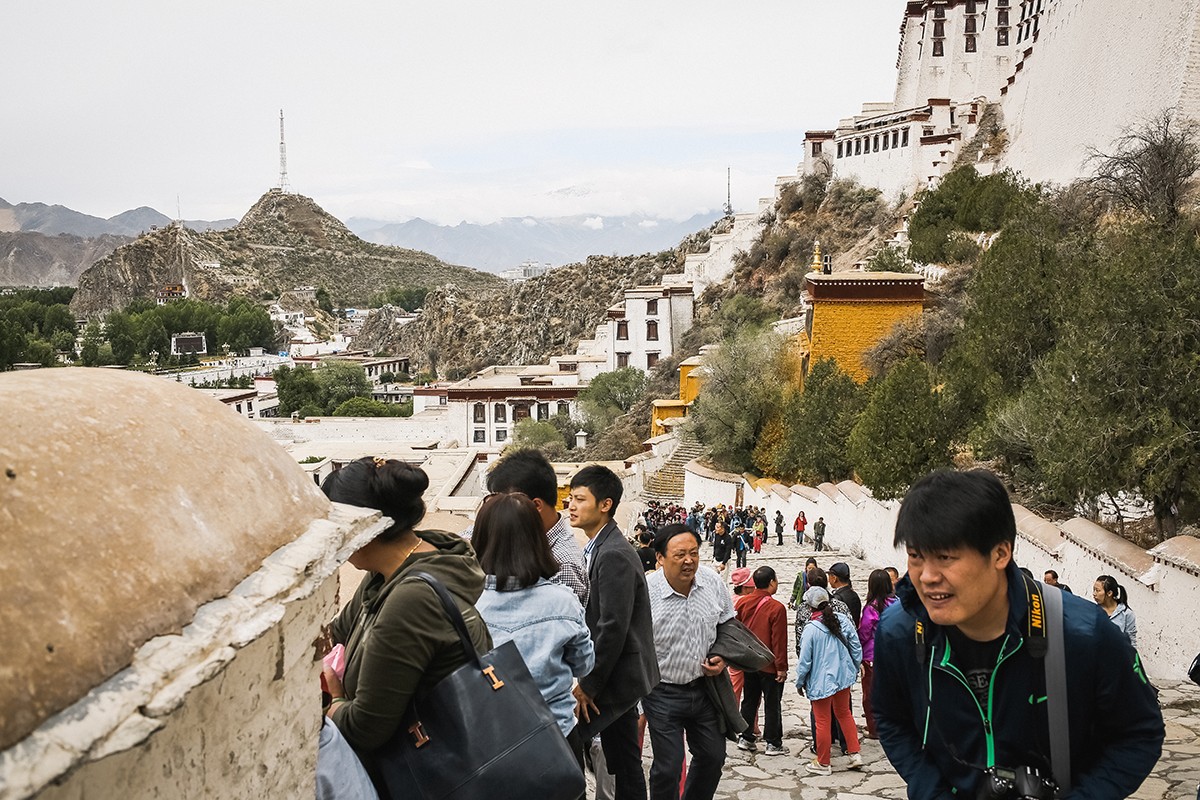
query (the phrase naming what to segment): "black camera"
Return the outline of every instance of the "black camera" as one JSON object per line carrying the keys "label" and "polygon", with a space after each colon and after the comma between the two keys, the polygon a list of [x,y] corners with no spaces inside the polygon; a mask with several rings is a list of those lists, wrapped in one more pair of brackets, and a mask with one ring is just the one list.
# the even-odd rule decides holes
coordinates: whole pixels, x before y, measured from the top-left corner
{"label": "black camera", "polygon": [[979,800],[1053,800],[1057,787],[1053,781],[1043,775],[1039,769],[1027,766],[1014,768],[995,766],[984,771],[984,778],[978,794]]}

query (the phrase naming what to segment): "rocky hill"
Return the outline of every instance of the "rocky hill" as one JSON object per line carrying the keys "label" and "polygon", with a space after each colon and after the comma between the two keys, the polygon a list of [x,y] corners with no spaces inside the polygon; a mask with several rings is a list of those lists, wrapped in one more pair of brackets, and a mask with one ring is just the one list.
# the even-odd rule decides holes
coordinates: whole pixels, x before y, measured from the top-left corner
{"label": "rocky hill", "polygon": [[253,297],[276,296],[297,286],[324,287],[337,304],[365,305],[373,294],[391,287],[435,287],[454,282],[467,297],[503,287],[503,281],[493,275],[447,264],[426,253],[364,242],[308,197],[272,191],[262,196],[234,227],[223,231],[196,232],[178,224],[155,230],[120,248],[82,274],[71,308],[77,315],[94,316],[119,308],[136,298],[152,298],[164,286],[182,283],[190,297],[222,303],[235,293]]}
{"label": "rocky hill", "polygon": [[527,364],[543,363],[551,355],[573,352],[579,339],[591,338],[609,307],[622,299],[625,289],[659,282],[664,274],[680,272],[686,254],[705,251],[712,229],[690,235],[674,249],[640,256],[591,256],[583,262],[556,268],[544,276],[508,286],[483,297],[470,298],[452,286],[433,291],[425,299],[421,319],[402,325],[395,324],[396,308],[386,307],[372,312],[355,342],[355,347],[408,355],[415,370],[431,369],[443,376],[455,378],[492,363]]}
{"label": "rocky hill", "polygon": [[0,286],[24,286],[37,287],[70,286],[77,284],[80,275],[95,262],[111,253],[118,247],[131,241],[130,237],[113,235],[85,237],[64,234],[53,236],[32,232],[0,232]]}

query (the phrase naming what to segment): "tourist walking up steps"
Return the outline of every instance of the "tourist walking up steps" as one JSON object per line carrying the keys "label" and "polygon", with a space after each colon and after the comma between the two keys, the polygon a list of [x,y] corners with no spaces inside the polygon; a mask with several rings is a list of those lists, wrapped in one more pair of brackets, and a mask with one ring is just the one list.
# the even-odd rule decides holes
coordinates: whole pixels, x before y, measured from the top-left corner
{"label": "tourist walking up steps", "polygon": [[719,783],[727,752],[718,708],[710,698],[705,680],[721,675],[726,666],[722,658],[708,655],[717,637],[717,625],[734,617],[733,601],[722,578],[715,571],[700,565],[700,536],[682,525],[665,525],[654,540],[661,569],[647,578],[654,628],[654,644],[661,680],[642,701],[655,756],[650,771],[650,800],[679,800],[685,743],[692,756],[682,795],[683,800],[712,800]]}
{"label": "tourist walking up steps", "polygon": [[878,739],[876,725],[871,702],[873,672],[875,633],[878,622],[884,610],[896,601],[890,577],[886,570],[876,569],[871,572],[868,581],[868,592],[858,630],[863,653],[862,700],[868,739]]}
{"label": "tourist walking up steps", "polygon": [[781,511],[777,510],[774,520],[774,527],[777,540],[777,546],[783,546],[784,517]]}
{"label": "tourist walking up steps", "polygon": [[1136,618],[1133,611],[1129,608],[1126,590],[1111,575],[1100,575],[1095,582],[1093,589],[1093,597],[1096,603],[1102,608],[1114,625],[1124,632],[1132,646],[1136,649],[1137,645],[1137,635]]}
{"label": "tourist walking up steps", "polygon": [[820,587],[812,587],[805,593],[804,601],[806,606],[814,609],[811,623],[804,627],[797,667],[796,688],[809,698],[815,718],[816,760],[806,765],[807,772],[818,775],[831,775],[831,717],[836,717],[847,739],[848,769],[860,769],[862,764],[857,728],[850,710],[850,690],[857,679],[863,653],[857,634],[848,615],[834,612],[828,592]]}
{"label": "tourist walking up steps", "polygon": [[805,530],[807,526],[807,520],[803,511],[800,511],[795,520],[793,526],[796,536],[796,544],[803,544]]}
{"label": "tourist walking up steps", "polygon": [[574,690],[582,740],[586,742],[599,732],[607,769],[615,778],[615,800],[646,800],[646,789],[638,732],[637,703],[659,682],[659,669],[655,651],[649,598],[640,560],[612,519],[622,495],[621,481],[610,469],[596,465],[582,468],[571,480],[568,512],[572,525],[581,529],[590,540],[584,550],[590,592],[584,615],[596,649],[594,670],[579,680]]}
{"label": "tourist walking up steps", "polygon": [[782,742],[782,690],[788,671],[788,629],[786,607],[774,597],[778,589],[778,581],[774,568],[762,565],[753,572],[754,591],[739,598],[735,604],[736,617],[762,642],[768,646],[775,659],[760,671],[745,673],[741,712],[749,728],[739,737],[738,748],[752,752],[756,750],[756,736],[754,730],[761,697],[765,710],[762,738],[766,741],[765,754],[769,756],[784,755],[788,753]]}
{"label": "tourist walking up steps", "polygon": [[824,539],[826,531],[826,524],[822,516],[818,518],[817,522],[813,525],[813,537],[815,549],[819,552],[825,549],[824,544]]}

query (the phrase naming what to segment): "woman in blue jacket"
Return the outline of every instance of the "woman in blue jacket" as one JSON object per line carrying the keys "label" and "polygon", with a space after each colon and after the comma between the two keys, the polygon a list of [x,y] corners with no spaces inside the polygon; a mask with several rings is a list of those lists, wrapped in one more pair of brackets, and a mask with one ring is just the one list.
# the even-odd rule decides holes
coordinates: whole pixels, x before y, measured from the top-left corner
{"label": "woman in blue jacket", "polygon": [[554,559],[535,504],[523,493],[497,494],[485,501],[477,517],[472,538],[480,564],[486,576],[483,594],[475,604],[497,646],[513,639],[565,737],[575,725],[572,678],[588,674],[595,664],[594,648],[579,600],[570,589],[547,580],[557,574],[561,566]]}
{"label": "woman in blue jacket", "polygon": [[857,728],[850,709],[850,689],[857,680],[862,658],[861,645],[852,621],[848,615],[834,612],[827,589],[812,586],[804,595],[804,608],[814,609],[812,622],[804,627],[799,648],[799,659],[796,685],[799,691],[809,698],[815,716],[814,734],[818,758],[805,767],[811,774],[831,775],[830,755],[832,734],[830,716],[835,716],[846,737],[848,754],[850,758],[849,769],[860,769],[862,764]]}

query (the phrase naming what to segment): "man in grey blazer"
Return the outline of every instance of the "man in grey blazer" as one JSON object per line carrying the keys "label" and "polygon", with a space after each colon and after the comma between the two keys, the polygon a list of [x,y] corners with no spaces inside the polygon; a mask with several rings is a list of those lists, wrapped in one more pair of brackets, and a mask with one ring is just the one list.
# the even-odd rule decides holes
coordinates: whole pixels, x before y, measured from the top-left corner
{"label": "man in grey blazer", "polygon": [[585,738],[599,732],[608,769],[616,779],[615,800],[645,800],[647,793],[639,743],[637,703],[661,680],[654,644],[650,602],[639,557],[612,519],[623,493],[619,478],[606,467],[594,465],[583,468],[572,478],[568,513],[572,525],[584,531],[590,541],[583,551],[591,590],[584,614],[596,649],[596,667],[575,686],[579,723]]}

